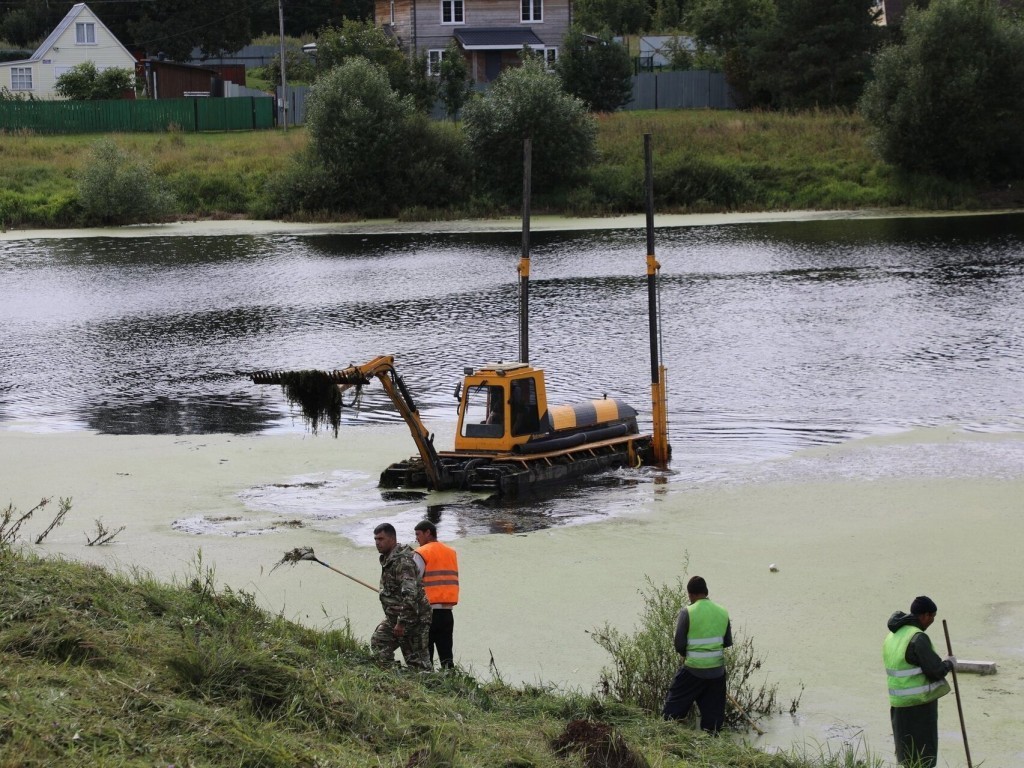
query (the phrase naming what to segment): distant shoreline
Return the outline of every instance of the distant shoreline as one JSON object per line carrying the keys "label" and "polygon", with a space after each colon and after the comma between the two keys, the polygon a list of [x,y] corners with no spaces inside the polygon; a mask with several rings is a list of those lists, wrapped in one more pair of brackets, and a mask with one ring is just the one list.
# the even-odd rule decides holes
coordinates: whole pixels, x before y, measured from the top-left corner
{"label": "distant shoreline", "polygon": [[[99,228],[10,230],[0,233],[0,242],[24,240],[92,238],[104,237],[121,238],[192,236],[283,235],[379,235],[488,233],[519,232],[522,224],[518,216],[496,219],[466,219],[447,221],[401,221],[397,219],[372,219],[353,222],[322,222],[314,223],[241,219],[211,219],[168,223]],[[1011,215],[1024,213],[1021,209],[962,211],[914,211],[894,209],[860,209],[862,210],[749,212],[694,214],[656,214],[655,228],[714,226],[734,224],[841,220]],[[531,231],[560,232],[645,228],[645,214],[630,214],[619,216],[592,217],[532,216],[530,224]]]}

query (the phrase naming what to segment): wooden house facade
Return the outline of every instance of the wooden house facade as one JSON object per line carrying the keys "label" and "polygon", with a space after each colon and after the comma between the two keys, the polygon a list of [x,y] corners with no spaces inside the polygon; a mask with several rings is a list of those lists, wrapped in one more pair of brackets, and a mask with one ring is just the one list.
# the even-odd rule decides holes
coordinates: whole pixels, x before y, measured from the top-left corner
{"label": "wooden house facade", "polygon": [[556,62],[559,48],[572,23],[572,0],[375,0],[375,22],[393,36],[407,53],[414,55],[426,55],[431,72],[435,72],[450,41],[456,40],[469,65],[470,77],[478,83],[491,82],[506,67],[519,65],[519,51],[526,46],[542,54],[549,65]]}

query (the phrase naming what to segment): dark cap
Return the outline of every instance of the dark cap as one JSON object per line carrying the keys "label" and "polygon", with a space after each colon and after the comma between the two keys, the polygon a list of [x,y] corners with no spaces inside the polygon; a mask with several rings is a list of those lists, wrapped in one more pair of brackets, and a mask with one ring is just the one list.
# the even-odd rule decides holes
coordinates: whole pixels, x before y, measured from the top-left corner
{"label": "dark cap", "polygon": [[913,601],[910,607],[910,613],[914,615],[919,615],[927,613],[937,613],[937,606],[928,596],[918,596]]}
{"label": "dark cap", "polygon": [[708,595],[708,590],[706,582],[704,578],[699,576],[694,576],[687,582],[687,591],[689,594],[704,595]]}

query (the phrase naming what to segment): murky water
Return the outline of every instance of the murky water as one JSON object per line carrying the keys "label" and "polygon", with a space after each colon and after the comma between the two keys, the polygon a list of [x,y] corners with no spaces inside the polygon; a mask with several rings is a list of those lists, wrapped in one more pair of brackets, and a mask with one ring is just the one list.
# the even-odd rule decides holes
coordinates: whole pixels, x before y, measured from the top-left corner
{"label": "murky water", "polygon": [[[507,234],[158,237],[0,242],[0,425],[33,430],[88,430],[119,434],[302,431],[277,388],[254,386],[243,372],[269,368],[339,367],[391,353],[443,448],[449,445],[456,404],[451,394],[464,366],[518,357],[516,264],[520,237]],[[922,426],[956,423],[987,432],[1024,427],[1024,215],[727,225],[658,230],[664,360],[669,372],[670,435],[674,453],[672,482],[692,484],[727,478],[732,468],[813,446]],[[531,361],[547,370],[549,398],[554,403],[614,395],[649,413],[649,372],[643,232],[632,230],[533,234]],[[399,418],[379,387],[370,387],[347,422],[394,422]],[[580,494],[570,495],[511,527],[531,528],[576,518]],[[332,505],[360,496],[374,478],[313,478]],[[309,506],[311,488],[302,493],[264,492],[254,505]],[[502,530],[507,514],[484,527]]]}

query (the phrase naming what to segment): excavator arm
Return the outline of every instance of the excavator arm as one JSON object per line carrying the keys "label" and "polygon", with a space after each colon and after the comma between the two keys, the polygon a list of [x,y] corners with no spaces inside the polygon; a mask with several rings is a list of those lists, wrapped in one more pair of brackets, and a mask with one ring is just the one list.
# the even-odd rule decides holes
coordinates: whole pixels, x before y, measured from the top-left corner
{"label": "excavator arm", "polygon": [[[445,473],[433,444],[433,439],[423,423],[411,394],[394,367],[394,358],[390,356],[380,356],[364,364],[327,372],[320,372],[341,389],[368,384],[375,377],[380,381],[385,391],[409,428],[424,466],[430,488],[437,490],[446,486]],[[287,374],[279,371],[259,371],[250,376],[255,384],[284,384]]]}

